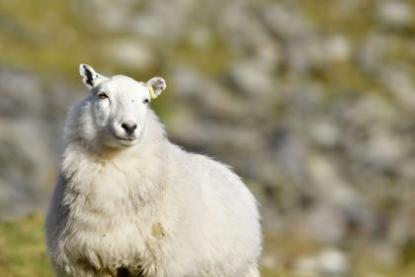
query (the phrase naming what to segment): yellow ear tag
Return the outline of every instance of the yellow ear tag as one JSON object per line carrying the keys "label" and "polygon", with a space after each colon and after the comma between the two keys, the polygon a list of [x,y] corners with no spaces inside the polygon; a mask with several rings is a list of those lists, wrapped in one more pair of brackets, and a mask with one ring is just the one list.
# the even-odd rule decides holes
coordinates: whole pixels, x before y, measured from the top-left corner
{"label": "yellow ear tag", "polygon": [[157,97],[157,95],[156,95],[152,86],[150,86],[148,87],[151,99],[156,99]]}

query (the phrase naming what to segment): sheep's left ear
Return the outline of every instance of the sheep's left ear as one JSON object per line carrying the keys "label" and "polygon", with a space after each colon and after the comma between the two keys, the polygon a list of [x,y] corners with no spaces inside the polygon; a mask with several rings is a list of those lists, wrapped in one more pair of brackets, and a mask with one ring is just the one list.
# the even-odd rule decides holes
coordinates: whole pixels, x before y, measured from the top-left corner
{"label": "sheep's left ear", "polygon": [[154,77],[152,78],[146,82],[146,85],[149,91],[151,98],[154,99],[158,97],[166,88],[166,83],[164,79],[160,77]]}
{"label": "sheep's left ear", "polygon": [[84,64],[80,64],[79,69],[80,75],[82,76],[84,84],[90,89],[94,87],[98,84],[105,80],[106,79],[108,79],[102,75],[98,74],[90,65]]}

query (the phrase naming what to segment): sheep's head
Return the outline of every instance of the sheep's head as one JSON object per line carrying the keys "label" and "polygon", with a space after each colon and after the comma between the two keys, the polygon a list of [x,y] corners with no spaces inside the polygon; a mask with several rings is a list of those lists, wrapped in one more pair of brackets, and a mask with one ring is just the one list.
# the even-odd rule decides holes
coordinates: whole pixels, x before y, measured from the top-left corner
{"label": "sheep's head", "polygon": [[147,114],[151,100],[155,98],[166,88],[166,84],[163,78],[159,77],[155,77],[146,82],[138,82],[129,77],[121,75],[117,75],[110,77],[105,77],[99,74],[90,66],[85,64],[80,64],[80,73],[83,78],[84,83],[89,89],[92,95],[90,97],[90,110],[94,131],[99,137],[103,138],[106,145],[114,147],[125,147],[135,145],[139,140],[144,130]]}

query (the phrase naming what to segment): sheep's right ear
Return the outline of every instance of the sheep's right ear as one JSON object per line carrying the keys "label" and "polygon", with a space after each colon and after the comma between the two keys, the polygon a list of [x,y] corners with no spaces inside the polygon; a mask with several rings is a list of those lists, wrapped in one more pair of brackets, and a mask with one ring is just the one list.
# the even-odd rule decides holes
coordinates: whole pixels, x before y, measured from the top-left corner
{"label": "sheep's right ear", "polygon": [[79,69],[80,75],[82,76],[84,84],[90,89],[94,87],[106,79],[108,79],[107,78],[97,73],[90,65],[84,64],[80,64]]}

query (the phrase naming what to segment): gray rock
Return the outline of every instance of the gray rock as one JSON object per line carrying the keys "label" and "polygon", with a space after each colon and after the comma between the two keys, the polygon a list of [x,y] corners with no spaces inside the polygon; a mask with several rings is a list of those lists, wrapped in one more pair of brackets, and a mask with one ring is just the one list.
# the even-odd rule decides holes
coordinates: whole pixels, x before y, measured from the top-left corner
{"label": "gray rock", "polygon": [[378,4],[377,11],[377,15],[381,23],[389,27],[400,28],[407,27],[414,23],[414,12],[413,7],[407,1],[401,1],[389,0],[387,1],[383,1]]}
{"label": "gray rock", "polygon": [[258,52],[264,47],[268,47],[270,45],[275,44],[275,42],[267,31],[263,27],[261,20],[255,15],[246,3],[244,4],[230,1],[225,3],[221,3],[223,6],[218,13],[218,19],[220,28],[216,31],[227,41],[228,41],[234,51],[241,56],[246,56],[247,53]]}
{"label": "gray rock", "polygon": [[325,48],[326,52],[326,58],[328,62],[332,63],[341,62],[349,61],[352,55],[352,49],[349,40],[344,37],[345,36],[337,35],[333,35],[335,36],[328,37],[326,40],[324,48]]}
{"label": "gray rock", "polygon": [[152,67],[157,62],[154,51],[151,51],[149,46],[139,40],[129,39],[125,39],[123,40],[118,40],[114,41],[106,46],[105,52],[108,57],[119,65],[133,69],[144,71],[145,70]]}
{"label": "gray rock", "polygon": [[319,258],[319,270],[322,275],[330,277],[341,276],[345,276],[350,272],[350,267],[348,259],[346,255],[341,251],[337,249],[326,249],[320,253]]}
{"label": "gray rock", "polygon": [[[207,116],[229,121],[237,120],[242,118],[244,114],[252,112],[252,109],[241,99],[236,97],[225,88],[221,86],[218,82],[208,79],[199,72],[186,66],[177,66],[170,71],[170,73],[172,84],[176,89],[177,96],[191,102],[198,107],[198,110]],[[188,105],[188,103],[183,103],[184,107]],[[181,101],[176,103],[180,105]]]}
{"label": "gray rock", "polygon": [[263,67],[255,61],[251,60],[247,60],[235,64],[230,74],[230,78],[235,85],[235,90],[243,92],[250,94],[251,98],[257,97],[261,97],[261,94],[269,94],[273,87],[272,84],[272,79],[270,73]]}
{"label": "gray rock", "polygon": [[308,35],[300,39],[294,41],[287,46],[287,62],[290,67],[298,74],[304,74],[308,73],[312,70],[319,70],[326,66],[327,62],[327,53],[321,38],[316,37],[314,36]]}
{"label": "gray rock", "polygon": [[374,130],[370,135],[370,137],[365,149],[361,149],[360,157],[362,160],[364,159],[373,166],[381,168],[393,168],[395,165],[400,164],[401,160],[409,153],[410,146],[407,141],[402,140],[401,136],[395,132],[388,132],[384,130]]}
{"label": "gray rock", "polygon": [[332,277],[349,276],[350,267],[348,259],[346,255],[341,251],[337,249],[333,248],[328,248],[323,250],[319,253],[313,256],[307,256],[299,258],[294,265],[295,271],[299,276],[321,276]]}
{"label": "gray rock", "polygon": [[324,200],[318,200],[318,204],[307,212],[306,219],[307,232],[309,232],[311,237],[325,245],[334,245],[341,242],[345,238],[347,229],[346,226],[346,222],[342,210],[335,206],[324,202]]}
{"label": "gray rock", "polygon": [[409,112],[415,112],[415,84],[408,70],[392,67],[388,67],[390,68],[380,71],[379,78],[386,88],[390,89],[394,94],[399,104]]}
{"label": "gray rock", "polygon": [[341,132],[340,128],[341,128],[340,124],[333,122],[335,120],[331,120],[324,118],[322,118],[313,123],[309,128],[310,135],[312,140],[319,146],[325,148],[332,148],[340,144],[341,138]]}
{"label": "gray rock", "polygon": [[185,0],[179,0],[167,1],[157,0],[148,2],[145,9],[141,9],[133,16],[129,26],[135,34],[137,34],[155,44],[162,42],[165,44],[159,48],[164,48],[167,44],[174,43],[185,36],[186,27],[192,11],[195,9],[196,2]]}
{"label": "gray rock", "polygon": [[[107,31],[116,32],[124,31],[129,25],[131,21],[132,11],[133,10],[135,1],[129,0],[119,0],[115,8],[113,1],[103,0],[93,0],[91,1],[82,1],[77,3],[79,6],[79,10],[88,23],[97,25],[99,28]],[[92,16],[91,11],[94,11]]]}
{"label": "gray rock", "polygon": [[320,156],[315,155],[315,156],[308,157],[308,166],[310,177],[317,195],[324,196],[324,200],[334,205],[345,209],[352,208],[360,202],[360,197],[350,184],[348,184],[345,178],[341,176],[340,171],[333,162]]}
{"label": "gray rock", "polygon": [[4,69],[0,69],[0,93],[1,97],[0,106],[0,115],[11,117],[20,117],[29,115],[40,114],[44,108],[44,99],[42,93],[42,86],[40,80],[30,72],[16,69]]}
{"label": "gray rock", "polygon": [[275,3],[266,7],[262,11],[262,17],[264,22],[269,29],[277,36],[288,40],[292,39],[296,39],[300,37],[308,36],[313,28],[312,24],[304,15],[300,10],[295,8],[295,7],[278,3],[279,4]]}
{"label": "gray rock", "polygon": [[370,33],[361,43],[357,55],[357,61],[360,68],[365,72],[372,75],[377,73],[384,67],[384,63],[383,59],[387,54],[391,48],[392,41],[386,37],[378,33]]}
{"label": "gray rock", "polygon": [[51,189],[53,185],[57,172],[58,155],[49,147],[51,138],[45,123],[39,120],[29,120],[25,119],[15,120],[10,120],[0,119],[1,128],[0,137],[0,182],[1,186],[0,189],[2,197],[0,206],[2,206],[0,218],[11,218],[44,209],[47,205]]}

